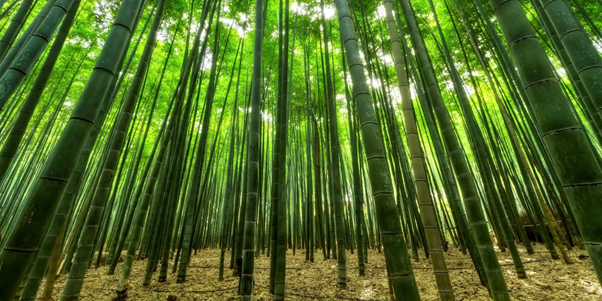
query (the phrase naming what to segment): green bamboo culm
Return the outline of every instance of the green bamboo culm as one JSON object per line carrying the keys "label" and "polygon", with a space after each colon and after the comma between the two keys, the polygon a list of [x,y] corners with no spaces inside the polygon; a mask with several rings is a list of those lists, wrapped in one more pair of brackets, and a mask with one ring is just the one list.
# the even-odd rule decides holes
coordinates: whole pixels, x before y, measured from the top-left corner
{"label": "green bamboo culm", "polygon": [[[227,171],[226,188],[224,201],[222,205],[222,232],[220,235],[220,245],[219,280],[224,280],[223,274],[226,248],[228,244],[228,239],[231,232],[231,214],[234,200],[233,187],[235,187],[234,178],[235,150],[235,140],[237,132],[238,118],[238,90],[240,82],[240,71],[242,67],[242,56],[239,62],[237,84],[233,109],[233,115],[231,120],[229,149]],[[236,53],[235,58],[238,58],[239,51],[244,48],[244,43],[245,39],[243,38]],[[232,75],[236,64],[233,65],[231,76]]]}
{"label": "green bamboo culm", "polygon": [[419,205],[421,210],[420,214],[425,227],[425,233],[434,268],[437,285],[439,292],[439,296],[441,300],[455,300],[453,291],[443,252],[443,247],[428,180],[425,168],[424,156],[420,142],[411,95],[409,82],[406,73],[405,59],[402,54],[401,45],[395,24],[395,20],[393,14],[393,4],[391,0],[385,0],[383,3],[385,8],[389,34],[391,38],[392,49],[396,74],[398,78],[398,85],[402,100],[402,105],[408,145],[410,150],[411,162]]}
{"label": "green bamboo culm", "polygon": [[324,12],[324,1],[321,0],[322,12],[322,26],[324,38],[324,56],[326,76],[326,102],[329,122],[328,127],[331,161],[332,159],[331,183],[333,200],[332,200],[334,212],[336,240],[337,276],[337,284],[339,288],[345,288],[347,284],[346,269],[345,234],[343,199],[341,188],[342,176],[341,178],[339,139],[337,113],[336,100],[335,100],[333,80],[331,73],[330,59],[329,40],[326,19]]}
{"label": "green bamboo culm", "polygon": [[0,60],[4,59],[5,56],[17,36],[17,35],[25,22],[28,15],[29,15],[30,11],[33,1],[29,0],[24,0],[19,7],[11,22],[0,40]]}
{"label": "green bamboo culm", "polygon": [[365,153],[368,160],[368,168],[371,187],[374,200],[378,225],[380,227],[381,239],[384,249],[388,272],[395,299],[400,300],[421,300],[412,269],[407,247],[402,233],[400,221],[393,191],[393,185],[391,181],[383,139],[375,113],[360,54],[360,49],[347,0],[336,0],[335,4],[339,20],[339,28],[342,40],[344,44],[345,52],[353,85],[352,92],[361,129]]}
{"label": "green bamboo culm", "polygon": [[252,299],[254,284],[254,260],[255,234],[257,226],[257,202],[260,197],[258,193],[260,184],[259,180],[261,171],[259,163],[260,153],[261,95],[262,65],[263,31],[263,0],[256,0],[254,53],[252,83],[251,102],[251,114],[249,122],[249,131],[247,151],[247,186],[246,203],[244,225],[244,231],[242,257],[243,260],[239,288],[239,299],[242,301],[251,301]]}
{"label": "green bamboo culm", "polygon": [[[160,131],[165,132],[162,137],[160,142],[157,146],[159,150],[153,161],[149,161],[147,168],[150,171],[148,175],[146,184],[140,183],[138,190],[140,199],[131,222],[130,242],[128,244],[126,256],[121,270],[119,280],[115,291],[116,299],[125,298],[127,294],[129,280],[134,259],[140,245],[147,215],[151,216],[149,209],[150,203],[153,196],[161,168],[164,163],[169,143],[173,134],[176,121],[179,117],[182,105],[182,98],[188,77],[183,76],[181,77],[178,90],[172,104],[173,108],[171,114],[165,118],[169,123]],[[194,55],[185,61],[185,65],[182,74],[189,73]],[[195,46],[198,46],[198,40],[195,40]]]}
{"label": "green bamboo culm", "polygon": [[[191,176],[192,182],[190,186],[184,209],[184,222],[182,231],[180,260],[178,270],[177,282],[181,283],[185,281],[187,269],[192,249],[194,226],[195,228],[195,208],[200,208],[199,191],[201,188],[201,170],[203,166],[203,159],[205,151],[205,146],[200,144],[197,148],[197,152],[195,160],[195,167]],[[209,25],[210,28],[215,10],[216,1],[206,1],[202,11],[200,24],[204,24],[208,16]],[[206,50],[208,39],[204,40],[200,53],[197,53],[200,41],[193,46],[193,51],[196,56],[195,67],[191,70],[197,70]],[[189,91],[194,91],[198,75],[197,71],[191,74]],[[210,83],[212,87],[215,80],[215,69],[212,63],[210,79]],[[209,107],[212,106],[213,100],[208,92],[206,96],[206,101]],[[204,130],[201,134],[199,144],[206,142],[207,137]],[[189,92],[187,99],[188,102],[192,101],[194,93]],[[208,128],[208,123],[202,127]],[[219,32],[218,27],[215,31]],[[200,37],[195,38],[200,40]],[[211,12],[209,16],[209,9]]]}
{"label": "green bamboo culm", "polygon": [[[435,118],[430,110],[423,110],[424,116],[428,131],[430,134],[435,151],[441,170],[444,183],[444,189],[450,200],[451,208],[456,210],[458,227],[461,227],[461,232],[464,237],[466,245],[482,285],[486,286],[487,282],[483,263],[477,247],[476,240],[473,230],[468,221],[466,213],[461,203],[460,193],[458,187],[457,181],[454,176],[447,155],[444,150],[441,138],[435,123]],[[428,108],[426,97],[421,85],[416,85],[418,99],[422,108]],[[415,81],[421,80],[413,59],[408,59],[408,66]],[[405,39],[400,39],[406,53],[411,53],[411,52]],[[401,29],[399,14],[396,14],[396,20],[401,32],[400,36],[406,36]]]}
{"label": "green bamboo culm", "polygon": [[[142,234],[149,209],[150,202],[153,196],[158,177],[163,165],[173,133],[176,124],[179,117],[182,106],[182,100],[184,96],[193,65],[194,61],[194,70],[198,70],[200,60],[195,60],[199,47],[201,34],[202,30],[199,29],[195,35],[191,53],[184,61],[177,89],[174,96],[171,115],[165,117],[167,121],[164,131],[165,132],[158,147],[159,150],[153,162],[149,164],[149,172],[147,183],[139,186],[141,194],[141,199],[135,211],[134,217],[131,223],[132,227],[126,255],[115,292],[116,298],[125,298],[127,295],[128,285],[132,267],[136,253],[141,242]],[[196,78],[193,76],[190,85],[193,86]],[[203,21],[206,13],[204,12],[201,18]],[[210,1],[204,3],[207,8]],[[193,71],[193,75],[198,74]],[[185,235],[184,230],[182,235]]]}
{"label": "green bamboo culm", "polygon": [[[364,241],[364,237],[362,233],[362,229],[365,225],[363,208],[364,204],[362,189],[363,184],[360,178],[359,161],[360,159],[358,147],[358,134],[356,128],[358,123],[352,118],[357,114],[353,111],[355,110],[355,105],[352,109],[351,102],[351,98],[349,88],[347,83],[345,80],[345,90],[347,101],[347,111],[351,113],[348,116],[349,139],[351,146],[352,173],[353,183],[353,194],[354,210],[356,222],[356,226],[355,237],[357,246],[358,264],[358,271],[360,276],[365,276],[365,263],[366,259],[365,249],[366,245]],[[345,58],[342,56],[343,70],[346,79],[347,77],[347,68]],[[308,121],[308,128],[309,126],[309,119]],[[309,134],[309,129],[307,131]]]}
{"label": "green bamboo culm", "polygon": [[0,111],[3,110],[4,106],[11,96],[18,88],[29,73],[45,49],[48,44],[52,39],[59,25],[67,13],[74,0],[59,0],[54,5],[32,35],[23,46],[21,50],[12,62],[4,74],[0,77]]}
{"label": "green bamboo culm", "polygon": [[[112,104],[116,97],[116,91],[118,91],[123,79],[127,74],[127,72],[122,72],[120,77],[114,77],[111,82],[109,89],[102,103],[94,125],[84,145],[83,150],[80,154],[71,177],[62,196],[47,234],[44,240],[42,249],[37,261],[44,260],[43,256],[50,256],[50,261],[47,273],[43,297],[50,298],[55,282],[58,269],[59,254],[61,247],[62,239],[57,239],[63,235],[68,236],[64,232],[66,231],[69,218],[77,199],[78,191],[86,173],[88,162],[92,155],[94,146],[101,133],[102,127],[106,119]],[[85,214],[81,214],[77,219],[74,230],[65,240],[65,245],[69,246],[69,250],[65,258],[65,262],[61,269],[61,274],[68,274],[71,266],[71,262],[76,249],[78,239],[82,229],[81,224],[86,216]],[[126,64],[126,51],[123,52],[117,70],[128,70],[134,54],[145,31],[146,26],[150,19],[150,16],[145,23],[128,59]],[[81,210],[87,213],[90,202],[87,199],[84,206]],[[139,9],[135,20],[140,20],[140,17],[143,10]],[[126,44],[125,49],[129,49],[131,42],[131,37]],[[56,251],[45,250],[46,246],[52,248],[53,244]],[[136,21],[134,27],[131,31],[132,37],[138,22]]]}
{"label": "green bamboo culm", "polygon": [[[141,0],[125,0],[121,6],[111,29],[108,37],[90,77],[65,128],[48,158],[30,194],[25,201],[25,208],[18,219],[19,225],[8,235],[5,246],[0,254],[0,284],[0,300],[8,300],[13,298],[27,269],[34,258],[48,227],[59,200],[67,184],[79,154],[93,125],[104,97],[115,74],[119,61],[112,58],[120,57],[123,52],[131,31]],[[59,1],[54,8],[65,11],[65,2],[71,5],[71,1]],[[48,17],[53,15],[54,7]]]}
{"label": "green bamboo culm", "polygon": [[461,77],[452,58],[434,7],[432,0],[428,1],[434,16],[445,58],[448,62],[448,66],[454,87],[457,94],[460,106],[464,116],[470,138],[471,145],[477,160],[477,165],[481,173],[482,178],[485,185],[485,198],[494,212],[495,210],[501,229],[501,234],[500,239],[504,240],[510,251],[516,270],[518,278],[526,278],[527,276],[516,246],[510,225],[505,213],[501,198],[496,190],[495,177],[492,173],[493,160],[485,142],[483,135],[479,129],[467,94],[464,88]]}
{"label": "green bamboo culm", "polygon": [[[35,82],[24,104],[7,140],[0,153],[0,179],[2,179],[12,160],[17,151],[18,147],[36,106],[49,79],[53,69],[76,15],[75,13],[79,7],[81,0],[76,0],[71,6],[55,40]],[[49,262],[50,253],[42,252],[42,250],[47,251],[54,250],[54,244],[49,244],[47,247],[45,238],[41,249],[37,256],[36,262],[30,274],[22,296],[21,300],[35,300],[36,295]],[[40,258],[41,254],[48,255]],[[61,206],[59,201],[59,207]]]}
{"label": "green bamboo culm", "polygon": [[137,70],[124,101],[117,121],[116,121],[106,160],[101,173],[96,190],[92,199],[92,203],[85,222],[83,231],[80,237],[77,251],[62,295],[61,300],[65,301],[78,299],[81,290],[88,265],[89,259],[93,251],[94,244],[103,214],[104,208],[109,196],[113,182],[115,172],[126,138],[132,116],[142,84],[143,77],[147,70],[153,51],[158,29],[161,23],[164,8],[165,0],[157,0],[159,1],[153,22]]}
{"label": "green bamboo culm", "polygon": [[[490,4],[499,23],[525,89],[532,112],[542,138],[551,157],[573,212],[599,281],[602,282],[602,230],[602,221],[599,217],[599,212],[602,212],[602,205],[599,201],[602,197],[602,171],[598,165],[596,157],[589,145],[585,130],[575,115],[567,113],[572,111],[570,101],[566,98],[550,64],[548,58],[519,1],[515,0],[490,0]],[[583,47],[583,44],[576,43],[567,47]]]}
{"label": "green bamboo culm", "polygon": [[[481,259],[485,269],[488,287],[494,300],[510,300],[509,294],[497,256],[494,249],[477,189],[474,178],[469,166],[457,135],[454,131],[450,115],[444,103],[427,49],[421,34],[409,0],[401,0],[401,5],[410,33],[416,55],[417,61],[427,88],[427,93],[440,126],[446,150],[451,162],[462,193],[467,215],[470,222]],[[428,111],[429,108],[422,108]]]}
{"label": "green bamboo culm", "polygon": [[52,71],[66,39],[70,29],[74,21],[81,0],[77,0],[71,5],[45,60],[27,97],[20,110],[17,118],[6,141],[4,143],[0,152],[0,182],[3,180],[10,165],[17,152],[22,139],[25,133],[30,120],[46,86],[50,78]]}
{"label": "green bamboo culm", "polygon": [[288,105],[286,101],[286,67],[288,63],[288,56],[284,49],[289,43],[284,41],[288,36],[286,32],[289,27],[289,19],[286,13],[284,0],[280,0],[278,12],[279,16],[278,29],[278,75],[277,80],[278,86],[276,104],[275,138],[273,144],[272,183],[271,187],[270,226],[271,230],[270,237],[270,275],[269,290],[272,295],[272,300],[282,300],[284,297],[284,290],[286,267],[286,245],[287,241],[286,232],[286,201],[287,197],[286,188],[286,174],[287,168],[286,163],[286,142],[287,136],[286,112],[288,109]]}
{"label": "green bamboo culm", "polygon": [[[584,30],[582,25],[573,12],[569,4],[564,0],[536,0],[541,2],[543,8],[554,28],[564,48],[586,91],[594,105],[596,111],[590,113],[599,115],[602,110],[602,58],[590,39],[589,34]],[[597,130],[602,132],[602,129]]]}
{"label": "green bamboo culm", "polygon": [[44,6],[40,12],[36,14],[35,18],[33,20],[23,32],[3,58],[0,64],[0,78],[4,75],[7,70],[12,63],[23,48],[23,47],[30,39],[32,35],[39,27],[50,11],[54,6],[57,0],[48,0],[44,5]]}

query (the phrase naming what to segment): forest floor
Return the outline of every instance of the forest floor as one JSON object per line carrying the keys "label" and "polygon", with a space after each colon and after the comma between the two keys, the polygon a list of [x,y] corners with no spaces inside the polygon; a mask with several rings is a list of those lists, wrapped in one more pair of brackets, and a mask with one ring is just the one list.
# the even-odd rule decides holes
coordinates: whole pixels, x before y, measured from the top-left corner
{"label": "forest floor", "polygon": [[[517,279],[509,252],[497,252],[513,300],[564,300],[577,301],[602,300],[602,289],[596,277],[586,251],[574,249],[568,253],[574,264],[567,265],[561,260],[552,260],[542,244],[535,245],[536,254],[530,255],[522,249],[521,256],[529,279]],[[365,277],[359,277],[357,267],[357,255],[347,252],[347,289],[337,289],[336,284],[337,277],[336,260],[331,259],[324,261],[321,249],[315,253],[315,262],[311,263],[305,261],[305,251],[298,251],[295,256],[289,249],[287,256],[286,300],[388,300],[389,292],[383,254],[370,249]],[[167,282],[156,283],[157,273],[149,286],[143,288],[142,283],[146,261],[135,261],[132,272],[128,300],[234,300],[237,293],[238,277],[232,276],[232,271],[227,268],[230,252],[226,253],[225,281],[218,281],[219,250],[203,250],[192,258],[185,284],[176,284],[176,275],[169,272]],[[451,247],[445,255],[455,293],[456,300],[490,300],[487,290],[479,284],[479,279],[468,256]],[[117,268],[115,275],[107,275],[108,267],[104,266],[97,269],[90,269],[87,273],[80,300],[110,300],[119,276],[120,264]],[[413,262],[414,270],[422,300],[438,300],[437,290],[430,260],[425,258],[422,253],[419,262]],[[262,255],[256,262],[255,269],[256,273],[255,300],[272,300],[267,288],[269,280],[269,258]],[[56,280],[54,300],[58,300],[67,277],[63,275]]]}

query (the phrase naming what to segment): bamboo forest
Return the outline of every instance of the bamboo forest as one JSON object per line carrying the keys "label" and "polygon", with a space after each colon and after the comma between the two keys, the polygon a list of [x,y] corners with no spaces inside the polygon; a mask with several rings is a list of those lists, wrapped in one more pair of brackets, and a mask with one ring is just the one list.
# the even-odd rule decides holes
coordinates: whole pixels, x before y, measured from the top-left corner
{"label": "bamboo forest", "polygon": [[358,301],[419,300],[543,300],[602,301],[602,0],[47,0],[0,0],[0,300],[354,300]]}

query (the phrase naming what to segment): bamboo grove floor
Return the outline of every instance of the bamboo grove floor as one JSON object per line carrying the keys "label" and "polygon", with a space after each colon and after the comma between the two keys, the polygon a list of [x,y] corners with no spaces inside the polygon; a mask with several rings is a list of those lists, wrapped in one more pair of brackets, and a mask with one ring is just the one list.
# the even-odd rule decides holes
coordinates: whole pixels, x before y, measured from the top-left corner
{"label": "bamboo grove floor", "polygon": [[[602,289],[596,278],[590,261],[586,251],[574,249],[568,253],[574,263],[570,265],[565,264],[562,260],[552,261],[543,246],[539,244],[535,246],[536,254],[529,255],[522,249],[521,254],[529,279],[516,279],[509,252],[497,252],[513,300],[564,300],[577,301],[602,300]],[[287,256],[286,300],[388,300],[388,289],[383,254],[373,250],[369,250],[369,262],[366,266],[366,276],[360,278],[357,271],[357,255],[347,253],[348,285],[346,290],[336,289],[336,260],[323,261],[321,250],[315,253],[316,262],[306,263],[304,251],[298,251],[294,257],[289,249]],[[133,268],[128,296],[130,300],[169,300],[199,300],[235,300],[238,278],[232,276],[230,270],[225,271],[225,281],[218,281],[219,250],[204,250],[192,258],[186,283],[180,284],[175,283],[175,274],[169,274],[167,283],[156,283],[156,275],[149,287],[142,287],[142,281],[146,261],[135,261]],[[485,288],[480,286],[476,272],[473,268],[469,258],[455,249],[451,249],[446,256],[452,282],[457,300],[490,300]],[[117,283],[120,266],[117,267],[116,275],[106,275],[107,266],[91,269],[87,273],[80,300],[111,300],[112,290]],[[430,261],[422,255],[421,261],[412,263],[422,300],[438,300],[436,287]],[[269,276],[269,258],[262,256],[256,263],[256,281],[255,292],[256,300],[272,300],[267,288]],[[54,299],[58,301],[67,276],[60,276],[57,280]]]}

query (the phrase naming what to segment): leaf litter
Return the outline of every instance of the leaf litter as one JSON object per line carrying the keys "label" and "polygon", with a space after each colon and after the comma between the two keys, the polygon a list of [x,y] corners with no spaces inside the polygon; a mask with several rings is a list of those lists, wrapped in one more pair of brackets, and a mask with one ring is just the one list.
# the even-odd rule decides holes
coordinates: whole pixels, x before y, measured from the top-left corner
{"label": "leaf litter", "polygon": [[[324,260],[321,249],[316,251],[314,263],[305,261],[305,250],[298,250],[294,256],[290,249],[287,253],[285,300],[353,300],[362,301],[391,300],[386,273],[383,253],[369,249],[365,276],[359,277],[357,255],[347,252],[347,289],[337,289],[337,259]],[[528,279],[517,279],[509,252],[497,252],[512,300],[546,300],[597,301],[602,300],[602,289],[585,250],[574,249],[568,252],[573,264],[566,264],[561,260],[552,260],[543,245],[535,245],[535,254],[529,254],[519,248]],[[171,273],[172,262],[170,262],[167,281],[163,283],[157,283],[159,265],[150,286],[141,286],[146,267],[146,260],[135,262],[132,268],[128,293],[128,300],[237,300],[238,276],[232,276],[232,270],[228,268],[230,252],[226,253],[224,280],[219,282],[219,249],[201,250],[197,255],[192,257],[185,283],[176,283],[176,274]],[[469,256],[454,248],[445,253],[456,300],[491,300],[485,287],[481,286]],[[114,275],[107,275],[108,267],[104,265],[97,269],[88,269],[80,300],[111,300],[118,279],[121,264],[119,264]],[[438,300],[437,289],[430,260],[422,253],[419,261],[413,261],[414,273],[422,300]],[[263,254],[255,262],[255,283],[254,292],[255,300],[272,300],[269,290],[269,271],[270,259]],[[60,275],[57,279],[53,300],[59,300],[67,275]]]}

